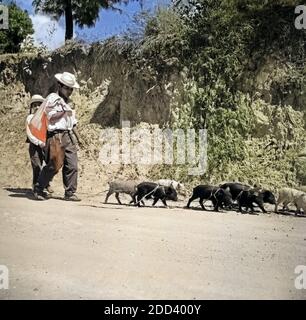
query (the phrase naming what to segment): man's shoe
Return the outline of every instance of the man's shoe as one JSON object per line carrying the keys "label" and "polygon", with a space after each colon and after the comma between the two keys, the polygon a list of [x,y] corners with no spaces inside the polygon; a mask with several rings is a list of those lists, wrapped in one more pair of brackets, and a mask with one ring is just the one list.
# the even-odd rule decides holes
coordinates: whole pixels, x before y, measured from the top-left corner
{"label": "man's shoe", "polygon": [[78,202],[82,200],[80,199],[74,194],[70,195],[65,195],[64,199],[67,201],[74,201]]}
{"label": "man's shoe", "polygon": [[38,186],[34,186],[33,195],[34,195],[34,199],[37,200],[42,201],[48,199],[48,194],[45,192],[41,191],[41,190]]}
{"label": "man's shoe", "polygon": [[34,191],[33,193],[34,197],[35,200],[42,201],[47,199],[43,193],[38,191]]}

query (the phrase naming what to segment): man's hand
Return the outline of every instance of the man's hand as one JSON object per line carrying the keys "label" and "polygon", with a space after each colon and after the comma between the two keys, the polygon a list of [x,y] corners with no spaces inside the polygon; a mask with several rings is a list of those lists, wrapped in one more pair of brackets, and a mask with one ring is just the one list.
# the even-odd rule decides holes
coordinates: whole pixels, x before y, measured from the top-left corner
{"label": "man's hand", "polygon": [[72,130],[76,138],[78,144],[81,149],[82,149],[86,146],[85,145],[82,139],[81,139],[77,129],[76,130],[76,126],[75,128],[74,126]]}

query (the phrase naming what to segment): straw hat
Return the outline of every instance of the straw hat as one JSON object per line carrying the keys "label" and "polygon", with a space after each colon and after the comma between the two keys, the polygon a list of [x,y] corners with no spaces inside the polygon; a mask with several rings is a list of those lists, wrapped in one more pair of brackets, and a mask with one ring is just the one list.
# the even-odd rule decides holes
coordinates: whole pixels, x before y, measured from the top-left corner
{"label": "straw hat", "polygon": [[36,94],[32,96],[30,101],[30,105],[33,103],[38,102],[43,103],[45,99],[40,95]]}
{"label": "straw hat", "polygon": [[71,88],[80,88],[79,84],[78,84],[74,75],[68,72],[62,72],[64,73],[59,73],[55,75],[55,77],[57,80],[59,82]]}

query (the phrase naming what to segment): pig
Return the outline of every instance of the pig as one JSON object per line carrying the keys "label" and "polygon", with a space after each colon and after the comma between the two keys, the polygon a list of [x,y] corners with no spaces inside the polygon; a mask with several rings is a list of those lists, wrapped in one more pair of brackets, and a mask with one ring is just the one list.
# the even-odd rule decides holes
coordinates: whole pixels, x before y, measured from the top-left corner
{"label": "pig", "polygon": [[[268,203],[273,204],[277,203],[274,195],[271,191],[264,189],[258,188],[260,187],[252,188],[251,186],[244,184],[233,182],[229,183],[226,183],[219,186],[224,189],[229,187],[234,201],[238,200],[238,199],[244,191],[253,190],[255,193],[255,191],[259,192],[258,197],[260,194],[263,202],[264,203]],[[261,202],[260,200],[256,200],[258,201],[253,203]],[[246,192],[244,196],[248,195],[246,194]]]}
{"label": "pig", "polygon": [[172,186],[177,192],[181,194],[185,194],[185,186],[181,183],[174,180],[166,179],[161,179],[154,182],[162,186],[166,186],[168,187]]}
{"label": "pig", "polygon": [[236,200],[237,200],[239,206],[239,210],[242,214],[242,207],[246,207],[246,212],[250,207],[252,214],[254,211],[253,203],[256,203],[262,211],[262,212],[267,213],[267,212],[264,207],[264,202],[263,197],[264,199],[264,194],[254,189],[250,189],[248,190],[243,190],[238,196]]}
{"label": "pig", "polygon": [[275,205],[275,211],[277,214],[278,210],[278,205],[283,204],[283,210],[288,209],[289,202],[297,206],[297,204],[296,202],[299,197],[303,195],[305,195],[305,193],[299,190],[298,190],[291,188],[283,188],[279,191],[279,195]]}
{"label": "pig", "polygon": [[208,185],[199,185],[193,189],[193,193],[191,198],[189,200],[187,206],[187,208],[189,208],[192,201],[196,199],[200,198],[199,202],[203,210],[206,210],[204,206],[204,200],[208,200],[212,201],[214,207],[214,211],[218,211],[220,206],[221,207],[224,203],[225,206],[231,207],[232,203],[232,196],[229,188],[224,189],[216,186]]}
{"label": "pig", "polygon": [[242,191],[251,189],[251,186],[243,184],[236,182],[232,182],[228,183],[225,183],[221,185],[220,184],[220,188],[224,189],[229,188],[230,191],[232,196],[233,201],[237,200],[237,198],[242,192]]}
{"label": "pig", "polygon": [[300,213],[301,208],[302,209],[304,213],[305,216],[306,212],[306,194],[304,193],[305,194],[301,194],[296,200],[296,204],[297,210],[295,214],[296,216],[299,212]]}
{"label": "pig", "polygon": [[166,207],[168,207],[166,201],[167,200],[178,201],[177,194],[176,190],[171,186],[167,187],[168,186],[160,186],[157,184],[153,182],[143,182],[139,184],[136,186],[137,191],[133,196],[133,201],[134,201],[136,205],[140,207],[140,200],[145,198],[146,199],[152,198],[152,196],[154,200],[152,205],[154,206],[157,202],[159,200],[161,200],[165,206]]}
{"label": "pig", "polygon": [[266,203],[272,204],[274,205],[276,204],[276,200],[275,196],[271,191],[264,189],[260,190],[259,191],[261,195],[262,193],[263,198],[263,202]]}
{"label": "pig", "polygon": [[119,180],[114,180],[116,181],[109,182],[109,190],[107,194],[105,199],[105,203],[107,203],[109,197],[114,193],[119,204],[122,204],[120,200],[119,195],[121,193],[129,194],[132,198],[133,200],[133,196],[136,192],[136,186],[137,186],[139,182],[132,180],[125,181]]}

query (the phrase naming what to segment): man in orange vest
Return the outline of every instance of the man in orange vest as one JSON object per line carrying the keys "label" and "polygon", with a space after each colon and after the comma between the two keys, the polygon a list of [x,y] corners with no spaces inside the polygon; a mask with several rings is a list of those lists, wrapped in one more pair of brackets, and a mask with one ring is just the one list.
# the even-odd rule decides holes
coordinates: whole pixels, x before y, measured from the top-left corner
{"label": "man in orange vest", "polygon": [[57,172],[62,168],[63,181],[65,190],[65,194],[64,199],[71,201],[80,201],[76,194],[77,189],[78,169],[77,147],[76,140],[79,142],[79,137],[75,127],[77,123],[74,111],[69,105],[69,100],[74,88],[80,88],[74,75],[67,72],[55,74],[58,85],[58,92],[49,94],[45,101],[46,105],[45,112],[48,120],[47,139],[45,148],[46,158],[46,165],[43,169],[34,188],[34,195],[36,200],[44,200],[45,196],[43,190],[49,183]]}

